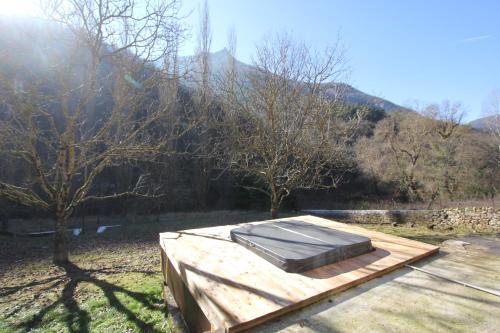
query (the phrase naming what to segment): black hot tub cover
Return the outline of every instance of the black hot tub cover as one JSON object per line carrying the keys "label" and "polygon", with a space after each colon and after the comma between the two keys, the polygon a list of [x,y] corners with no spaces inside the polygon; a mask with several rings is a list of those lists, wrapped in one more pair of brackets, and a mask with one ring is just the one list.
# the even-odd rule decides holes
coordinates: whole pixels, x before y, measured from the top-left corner
{"label": "black hot tub cover", "polygon": [[301,221],[287,220],[244,226],[230,230],[231,239],[247,248],[283,270],[296,273],[301,272],[361,255],[373,250],[370,238]]}

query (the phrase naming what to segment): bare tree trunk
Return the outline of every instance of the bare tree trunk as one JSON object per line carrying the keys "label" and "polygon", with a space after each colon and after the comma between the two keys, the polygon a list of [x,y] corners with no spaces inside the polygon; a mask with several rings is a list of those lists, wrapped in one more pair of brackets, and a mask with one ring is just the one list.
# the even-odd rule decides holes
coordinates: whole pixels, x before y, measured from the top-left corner
{"label": "bare tree trunk", "polygon": [[85,215],[82,215],[81,222],[81,232],[82,236],[84,234],[86,230],[85,229]]}
{"label": "bare tree trunk", "polygon": [[200,198],[201,200],[200,202],[202,210],[207,210],[208,208],[208,198],[210,186],[210,179],[209,172],[208,168],[212,167],[208,165],[210,161],[205,161],[204,166],[203,165],[204,170],[202,171],[201,188]]}
{"label": "bare tree trunk", "polygon": [[203,149],[203,156],[197,160],[198,176],[200,178],[196,179],[197,185],[196,192],[198,207],[196,207],[202,211],[208,209],[208,196],[210,185],[210,177],[209,173],[211,167],[208,155],[206,152],[206,146]]}
{"label": "bare tree trunk", "polygon": [[279,216],[278,208],[273,206],[271,208],[271,218],[273,219],[277,219]]}
{"label": "bare tree trunk", "polygon": [[430,200],[427,207],[427,210],[430,210],[435,201],[438,196],[438,192],[434,192],[431,196]]}
{"label": "bare tree trunk", "polygon": [[[201,78],[198,88],[199,98],[199,107],[203,118],[205,122],[205,132],[211,127],[210,121],[211,87],[210,71],[211,72],[209,57],[212,38],[212,34],[210,24],[210,14],[207,0],[205,0],[200,13],[200,29],[198,39],[199,39],[198,62],[199,70]],[[199,206],[200,210],[206,210],[208,206],[208,195],[210,183],[210,172],[213,166],[209,156],[211,148],[209,144],[210,133],[203,133],[200,138],[201,140],[201,157],[198,162],[199,174],[198,194]]]}
{"label": "bare tree trunk", "polygon": [[68,257],[69,257],[68,244],[67,223],[67,219],[63,216],[58,215],[56,219],[55,226],[54,251],[53,262],[58,265],[64,265],[69,262]]}
{"label": "bare tree trunk", "polygon": [[271,196],[271,218],[273,219],[277,219],[279,216],[279,199],[278,197],[274,192]]}

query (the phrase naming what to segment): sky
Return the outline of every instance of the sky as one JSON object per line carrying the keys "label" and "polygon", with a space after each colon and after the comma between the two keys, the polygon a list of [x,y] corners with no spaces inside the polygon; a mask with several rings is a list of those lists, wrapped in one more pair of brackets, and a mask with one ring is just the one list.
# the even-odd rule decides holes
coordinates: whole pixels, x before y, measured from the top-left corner
{"label": "sky", "polygon": [[[415,100],[421,103],[441,102],[446,99],[462,102],[467,112],[466,120],[473,120],[483,115],[483,104],[492,91],[500,88],[500,1],[449,1],[439,0],[377,1],[291,0],[287,1],[243,0],[208,0],[212,30],[212,51],[222,49],[227,43],[227,30],[233,26],[237,35],[237,58],[244,62],[250,63],[256,45],[266,34],[285,32],[291,33],[295,38],[320,49],[333,44],[339,34],[347,50],[348,64],[351,69],[350,84],[364,92],[376,95],[401,105],[411,105]],[[183,5],[185,13],[192,12],[187,21],[195,36],[199,23],[198,9],[204,1],[194,0],[184,0]],[[183,52],[192,53],[197,39],[193,37],[185,46]]]}
{"label": "sky", "polygon": [[[315,48],[321,49],[334,44],[339,35],[347,51],[348,65],[351,70],[349,83],[362,91],[379,96],[401,105],[411,105],[415,100],[422,104],[449,100],[462,102],[467,112],[466,120],[472,120],[482,116],[484,103],[493,90],[500,89],[500,1],[414,0],[401,1],[349,0],[208,0],[212,31],[212,50],[216,51],[226,47],[228,30],[233,26],[237,36],[237,59],[250,64],[256,45],[266,35],[285,32]],[[191,30],[191,38],[186,41],[181,51],[184,55],[193,54],[199,22],[199,10],[204,0],[182,0],[182,9],[187,27]],[[36,0],[0,0],[0,14],[26,15],[35,12]]]}

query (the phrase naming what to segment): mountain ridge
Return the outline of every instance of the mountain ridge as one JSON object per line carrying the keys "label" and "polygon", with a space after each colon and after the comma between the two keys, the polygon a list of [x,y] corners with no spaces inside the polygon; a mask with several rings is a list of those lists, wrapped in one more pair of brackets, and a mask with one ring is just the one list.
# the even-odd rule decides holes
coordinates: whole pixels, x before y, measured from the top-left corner
{"label": "mountain ridge", "polygon": [[[358,105],[364,105],[376,108],[382,109],[387,112],[393,112],[399,110],[406,110],[408,109],[388,100],[368,94],[346,83],[324,83],[327,85],[342,85],[343,96],[343,100],[349,104]],[[231,55],[225,48],[218,51],[209,53],[208,58],[211,75],[216,76],[223,73],[227,63],[229,63]],[[255,67],[234,58],[235,67],[238,72],[243,73]],[[195,56],[186,56],[181,58],[180,62],[185,66],[190,63],[194,63]],[[194,82],[185,82],[189,86],[194,85]],[[331,88],[335,91],[335,86]]]}
{"label": "mountain ridge", "polygon": [[490,126],[495,123],[500,125],[500,115],[489,115],[491,116],[487,116],[476,119],[469,122],[467,124],[473,128],[481,130],[486,130],[491,127]]}

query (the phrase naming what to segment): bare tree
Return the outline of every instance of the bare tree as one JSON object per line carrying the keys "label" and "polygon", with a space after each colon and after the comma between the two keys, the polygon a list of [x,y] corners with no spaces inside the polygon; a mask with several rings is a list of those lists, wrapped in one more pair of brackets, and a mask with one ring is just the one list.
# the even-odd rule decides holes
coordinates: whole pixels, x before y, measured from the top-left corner
{"label": "bare tree", "polygon": [[498,193],[500,188],[500,170],[498,162],[498,146],[492,142],[490,135],[482,131],[478,131],[467,127],[463,127],[464,133],[460,135],[459,140],[460,149],[457,150],[456,160],[460,162],[460,167],[456,169],[456,177],[460,179],[459,185],[463,196],[467,198],[482,198],[486,197],[491,200],[493,206],[495,206],[495,197]]}
{"label": "bare tree", "polygon": [[[180,136],[189,126],[189,119],[174,116],[175,107],[167,97],[159,98],[169,78],[153,65],[175,52],[182,30],[178,18],[179,3],[175,0],[167,1],[146,0],[140,3],[127,0],[68,0],[64,1],[47,1],[45,8],[51,20],[37,36],[25,35],[26,43],[20,53],[2,54],[3,69],[0,74],[0,88],[2,116],[0,120],[0,146],[2,157],[20,160],[28,171],[20,181],[14,182],[4,179],[0,180],[0,195],[13,201],[49,212],[55,221],[54,262],[64,264],[68,262],[68,245],[67,226],[68,220],[78,206],[87,201],[122,197],[131,195],[149,197],[158,195],[161,191],[152,184],[147,173],[141,173],[133,186],[127,189],[108,189],[105,194],[96,192],[93,185],[101,173],[109,167],[143,161],[151,161],[168,149],[171,142]],[[19,60],[18,54],[29,54],[34,57],[30,72],[23,76],[26,64]],[[31,44],[39,44],[39,38],[48,42],[43,48],[33,51]],[[11,45],[18,45],[15,40],[10,40]]]}
{"label": "bare tree", "polygon": [[206,108],[206,104],[208,104],[210,96],[210,58],[209,60],[212,40],[212,34],[210,22],[210,13],[207,0],[205,0],[203,6],[200,10],[200,23],[198,38],[198,48],[196,57],[198,62],[198,70],[200,75],[200,79],[198,83],[198,87],[200,102],[201,105]]}
{"label": "bare tree", "polygon": [[430,104],[423,107],[419,113],[403,111],[392,115],[378,123],[372,137],[361,139],[357,144],[357,157],[363,171],[372,177],[383,182],[396,185],[401,196],[411,202],[416,201],[428,200],[429,209],[437,198],[451,198],[457,190],[460,184],[460,170],[462,166],[457,154],[463,144],[462,139],[462,128],[460,124],[464,113],[461,104],[446,101],[440,104]]}
{"label": "bare tree", "polygon": [[359,120],[357,116],[345,117],[338,102],[340,85],[335,83],[344,75],[344,53],[338,45],[321,53],[315,52],[303,44],[294,42],[287,36],[277,36],[266,39],[257,49],[257,53],[254,63],[255,69],[231,76],[236,82],[226,82],[221,89],[221,96],[225,120],[221,130],[225,141],[222,151],[227,167],[252,179],[255,185],[244,187],[262,192],[270,198],[271,217],[276,219],[281,202],[295,189],[304,188],[331,187],[339,181],[339,173],[333,172],[343,160],[350,137]]}
{"label": "bare tree", "polygon": [[201,208],[206,208],[208,195],[210,184],[210,175],[213,163],[211,156],[212,146],[212,141],[211,132],[212,126],[211,122],[212,118],[210,111],[212,107],[212,76],[210,64],[210,53],[212,38],[212,34],[210,22],[210,13],[207,0],[200,9],[198,40],[198,45],[195,58],[196,60],[194,71],[195,81],[194,101],[201,120],[199,128],[199,142],[195,161],[198,169],[197,190],[197,200]]}
{"label": "bare tree", "polygon": [[440,138],[444,140],[448,139],[454,135],[461,124],[465,113],[463,105],[458,102],[453,102],[446,100],[439,104],[435,103],[427,105],[421,113],[425,116],[435,120],[434,125],[436,133]]}
{"label": "bare tree", "polygon": [[416,113],[408,113],[403,111],[392,115],[379,122],[371,138],[364,138],[359,141],[356,148],[358,160],[363,170],[384,182],[397,185],[399,192],[410,201],[415,201],[421,199],[422,181],[421,183],[423,161],[430,139],[431,128],[427,119]]}
{"label": "bare tree", "polygon": [[481,159],[481,168],[478,170],[481,175],[480,180],[483,184],[482,189],[490,195],[493,205],[495,205],[494,199],[500,188],[500,90],[496,90],[491,92],[484,105],[484,112],[486,117],[484,119],[484,126],[488,135],[488,140],[481,140],[480,150],[484,153]]}
{"label": "bare tree", "polygon": [[229,96],[234,96],[235,87],[237,75],[238,75],[236,65],[237,36],[236,31],[234,25],[227,31],[227,47],[228,57],[221,82],[218,83],[225,87],[223,91],[229,91]]}
{"label": "bare tree", "polygon": [[457,158],[458,151],[464,146],[460,139],[463,134],[463,128],[460,126],[465,113],[462,103],[456,102],[445,101],[440,104],[430,104],[421,112],[433,121],[428,123],[431,129],[431,134],[428,151],[425,157],[426,171],[424,175],[428,189],[429,195],[428,209],[430,209],[434,202],[439,196],[442,199],[452,199],[459,186],[460,181],[458,169],[461,167],[460,162]]}
{"label": "bare tree", "polygon": [[498,153],[495,157],[500,168],[500,89],[492,92],[488,98],[487,102],[485,106],[486,122],[486,127],[492,135],[493,142],[498,148]]}

